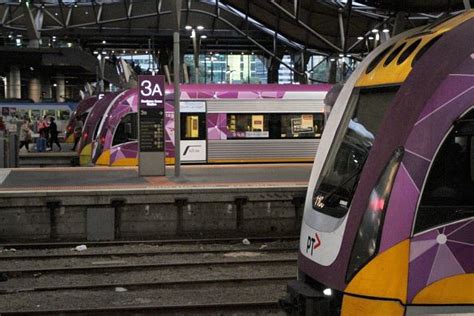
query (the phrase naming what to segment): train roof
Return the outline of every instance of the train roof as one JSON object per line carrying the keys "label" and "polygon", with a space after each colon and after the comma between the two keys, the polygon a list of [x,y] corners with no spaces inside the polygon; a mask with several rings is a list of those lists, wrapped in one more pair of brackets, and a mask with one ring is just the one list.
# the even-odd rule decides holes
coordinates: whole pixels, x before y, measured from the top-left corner
{"label": "train roof", "polygon": [[446,19],[442,19],[431,25],[420,28],[418,32],[414,34],[405,36],[397,42],[390,46],[379,54],[367,67],[365,71],[357,81],[356,86],[361,87],[376,86],[398,84],[404,82],[410,73],[415,64],[426,51],[448,31],[474,17],[474,10],[470,10],[455,16]]}
{"label": "train roof", "polygon": [[0,102],[0,107],[4,107],[26,109],[64,109],[75,110],[77,106],[77,103],[72,102],[60,103],[49,103],[45,102],[45,103],[16,102]]}

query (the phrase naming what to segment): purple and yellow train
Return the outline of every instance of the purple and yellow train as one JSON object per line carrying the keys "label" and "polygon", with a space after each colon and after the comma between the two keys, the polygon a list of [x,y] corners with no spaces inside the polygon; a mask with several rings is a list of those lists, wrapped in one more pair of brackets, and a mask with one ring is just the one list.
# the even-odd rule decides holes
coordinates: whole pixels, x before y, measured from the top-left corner
{"label": "purple and yellow train", "polygon": [[[182,85],[180,109],[181,115],[181,161],[185,163],[229,163],[252,162],[312,162],[324,127],[326,116],[326,109],[323,101],[331,85],[193,85]],[[137,117],[138,89],[131,89],[126,91],[107,94],[92,107],[85,121],[81,141],[79,148],[81,165],[134,166],[138,164],[138,134]],[[173,90],[167,87],[165,105],[165,147],[167,164],[174,164],[174,123]]]}
{"label": "purple and yellow train", "polygon": [[298,280],[290,283],[286,307],[295,314],[319,315],[394,315],[438,314],[463,315],[474,314],[474,9],[429,26],[408,31],[383,44],[363,61],[341,91],[335,103],[324,132],[312,172],[306,199],[300,239],[298,267]]}

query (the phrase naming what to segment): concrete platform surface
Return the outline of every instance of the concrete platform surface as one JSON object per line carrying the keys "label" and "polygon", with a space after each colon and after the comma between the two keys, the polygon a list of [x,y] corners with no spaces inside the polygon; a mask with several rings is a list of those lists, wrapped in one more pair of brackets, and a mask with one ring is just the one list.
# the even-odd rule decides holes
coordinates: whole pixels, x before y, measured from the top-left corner
{"label": "concrete platform surface", "polygon": [[138,169],[133,167],[118,168],[100,167],[48,168],[0,169],[0,192],[45,191],[87,191],[98,190],[149,189],[195,187],[268,187],[307,186],[312,164],[247,164],[245,165],[189,165],[181,167],[182,178],[178,179],[174,178],[174,170],[172,166],[166,168],[166,176],[158,177],[138,177]]}

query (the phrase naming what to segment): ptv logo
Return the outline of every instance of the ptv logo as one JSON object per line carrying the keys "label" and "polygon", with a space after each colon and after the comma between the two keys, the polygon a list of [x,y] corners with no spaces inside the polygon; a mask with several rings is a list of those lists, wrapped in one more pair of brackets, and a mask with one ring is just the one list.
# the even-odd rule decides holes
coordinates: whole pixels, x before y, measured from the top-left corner
{"label": "ptv logo", "polygon": [[312,256],[315,249],[317,249],[321,244],[321,242],[318,234],[316,233],[315,232],[315,237],[308,236],[307,243],[306,253],[310,253],[311,255]]}

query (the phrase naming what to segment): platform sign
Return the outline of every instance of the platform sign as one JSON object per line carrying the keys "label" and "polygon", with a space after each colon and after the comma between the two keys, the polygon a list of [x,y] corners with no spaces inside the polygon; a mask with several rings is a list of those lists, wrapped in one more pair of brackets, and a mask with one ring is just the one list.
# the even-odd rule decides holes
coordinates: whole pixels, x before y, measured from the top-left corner
{"label": "platform sign", "polygon": [[160,176],[165,175],[165,151],[164,128],[164,106],[165,96],[164,83],[165,81],[164,76],[138,75],[139,87],[139,176]]}

